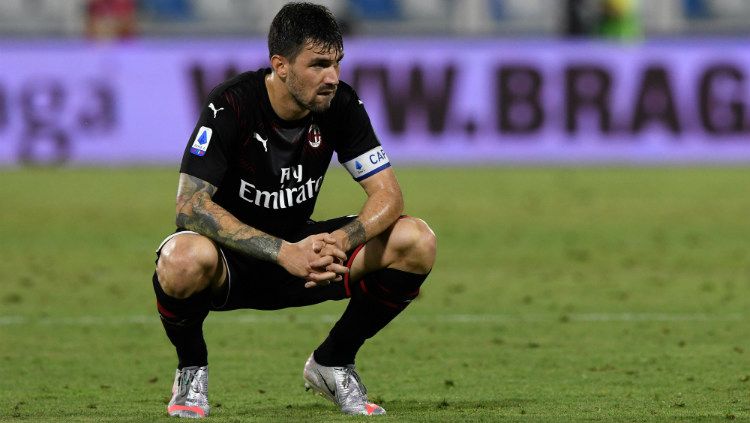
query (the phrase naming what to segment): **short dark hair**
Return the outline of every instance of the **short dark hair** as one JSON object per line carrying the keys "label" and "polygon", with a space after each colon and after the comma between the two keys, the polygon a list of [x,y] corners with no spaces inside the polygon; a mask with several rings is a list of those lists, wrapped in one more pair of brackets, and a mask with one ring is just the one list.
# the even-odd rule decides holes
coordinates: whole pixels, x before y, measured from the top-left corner
{"label": "short dark hair", "polygon": [[269,57],[277,54],[285,57],[291,61],[295,59],[307,42],[311,42],[314,46],[324,52],[335,51],[343,51],[342,31],[334,16],[325,6],[303,2],[293,2],[284,5],[274,18],[269,31],[268,39]]}

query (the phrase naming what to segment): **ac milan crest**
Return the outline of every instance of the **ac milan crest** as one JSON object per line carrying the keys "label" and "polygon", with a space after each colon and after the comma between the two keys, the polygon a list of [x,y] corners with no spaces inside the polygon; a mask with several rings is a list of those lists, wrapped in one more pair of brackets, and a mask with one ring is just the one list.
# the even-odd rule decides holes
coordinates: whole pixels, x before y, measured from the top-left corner
{"label": "ac milan crest", "polygon": [[315,124],[311,124],[307,134],[307,140],[311,147],[316,148],[320,146],[322,139],[321,133],[319,127]]}

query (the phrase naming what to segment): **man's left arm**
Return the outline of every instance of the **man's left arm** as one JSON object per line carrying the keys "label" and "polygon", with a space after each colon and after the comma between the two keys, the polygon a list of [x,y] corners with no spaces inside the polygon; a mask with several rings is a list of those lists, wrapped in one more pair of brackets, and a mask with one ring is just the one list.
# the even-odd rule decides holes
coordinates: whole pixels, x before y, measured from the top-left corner
{"label": "man's left arm", "polygon": [[404,207],[404,203],[401,190],[393,169],[389,167],[359,182],[366,193],[367,199],[356,219],[330,234],[337,239],[337,246],[344,251],[348,251],[358,245],[362,244],[383,232],[395,222],[402,214]]}

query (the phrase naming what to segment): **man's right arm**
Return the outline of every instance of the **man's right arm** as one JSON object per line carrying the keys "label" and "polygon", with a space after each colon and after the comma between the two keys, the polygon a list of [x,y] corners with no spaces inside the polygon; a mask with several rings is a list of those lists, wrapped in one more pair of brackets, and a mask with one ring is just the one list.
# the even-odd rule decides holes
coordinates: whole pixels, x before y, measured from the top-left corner
{"label": "man's right arm", "polygon": [[203,180],[181,172],[179,182],[176,203],[176,223],[178,227],[194,231],[230,248],[259,259],[276,263],[283,267],[290,273],[309,280],[322,281],[329,280],[346,271],[345,267],[337,265],[335,258],[346,259],[345,253],[330,245],[330,234],[321,234],[309,237],[297,243],[289,243],[243,223],[222,207],[211,200],[218,188]]}
{"label": "man's right arm", "polygon": [[233,249],[240,251],[253,257],[272,262],[277,262],[282,240],[244,224],[222,207],[213,202],[211,198],[218,189],[204,180],[181,172],[178,188],[176,205],[177,213],[176,222],[177,226],[197,232]]}

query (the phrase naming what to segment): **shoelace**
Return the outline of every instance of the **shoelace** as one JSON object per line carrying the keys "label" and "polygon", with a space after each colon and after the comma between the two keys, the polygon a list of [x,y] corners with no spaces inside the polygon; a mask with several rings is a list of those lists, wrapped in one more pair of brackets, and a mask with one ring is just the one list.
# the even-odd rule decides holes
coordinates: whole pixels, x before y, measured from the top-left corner
{"label": "shoelace", "polygon": [[180,375],[179,388],[179,392],[180,396],[185,396],[188,392],[191,387],[193,387],[194,392],[198,393],[204,389],[198,378],[198,374],[199,370],[183,370]]}
{"label": "shoelace", "polygon": [[350,382],[350,378],[353,378],[356,382],[358,389],[362,395],[366,395],[367,391],[366,386],[362,383],[358,374],[353,367],[346,367],[345,372],[343,384],[344,389],[348,389]]}
{"label": "shoelace", "polygon": [[179,395],[182,396],[188,395],[187,394],[190,384],[191,379],[190,376],[190,371],[182,371],[180,375],[179,388]]}

